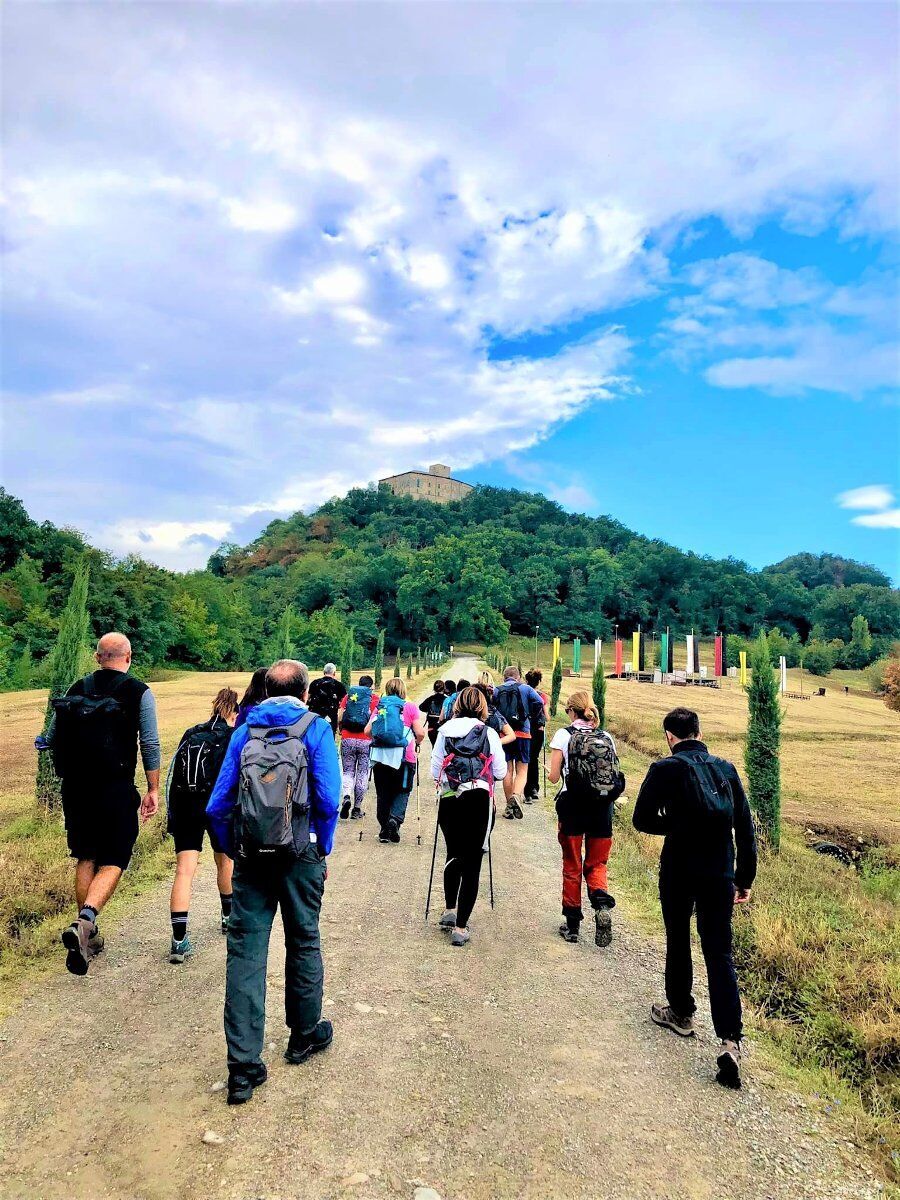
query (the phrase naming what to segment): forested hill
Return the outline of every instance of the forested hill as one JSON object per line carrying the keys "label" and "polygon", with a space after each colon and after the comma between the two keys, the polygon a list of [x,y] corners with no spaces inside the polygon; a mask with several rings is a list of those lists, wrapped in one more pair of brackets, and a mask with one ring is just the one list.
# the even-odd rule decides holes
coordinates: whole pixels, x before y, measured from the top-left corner
{"label": "forested hill", "polygon": [[[876,568],[835,556],[799,554],[757,572],[738,560],[705,558],[638,535],[612,518],[571,514],[539,494],[480,486],[463,500],[445,505],[393,496],[388,490],[356,489],[308,514],[275,521],[249,547],[222,546],[203,571],[177,575],[134,558],[118,561],[86,545],[79,533],[32,521],[19,501],[0,490],[0,670],[6,686],[39,677],[78,555],[87,554],[91,562],[90,610],[94,632],[117,627],[132,637],[137,661],[150,665],[178,662],[207,667],[252,667],[288,646],[315,662],[338,656],[350,627],[359,646],[369,647],[384,627],[388,649],[435,641],[500,643],[508,632],[609,637],[615,623],[626,633],[636,626],[748,636],[762,626],[779,629],[794,656],[802,643],[814,642],[838,664],[864,665],[900,637],[900,595]],[[851,623],[864,616],[872,639],[851,641]]]}

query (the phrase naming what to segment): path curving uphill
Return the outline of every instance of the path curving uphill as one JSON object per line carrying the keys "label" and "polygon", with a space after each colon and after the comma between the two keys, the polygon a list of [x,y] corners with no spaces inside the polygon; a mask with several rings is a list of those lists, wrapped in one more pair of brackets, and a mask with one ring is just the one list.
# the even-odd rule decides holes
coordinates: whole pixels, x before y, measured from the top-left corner
{"label": "path curving uphill", "polygon": [[[107,952],[83,980],[64,974],[42,984],[0,1028],[0,1197],[27,1200],[248,1200],[409,1197],[427,1186],[445,1200],[665,1200],[862,1200],[879,1192],[855,1152],[834,1142],[801,1103],[753,1079],[742,1093],[727,1093],[712,1083],[713,1034],[706,1024],[696,1042],[684,1042],[650,1025],[646,1005],[660,993],[659,949],[617,920],[612,948],[599,952],[589,940],[572,947],[559,939],[559,853],[551,813],[530,808],[522,822],[499,821],[494,840],[495,912],[487,906],[486,887],[472,918],[473,943],[457,950],[423,916],[435,815],[425,744],[422,754],[422,844],[418,846],[415,793],[400,846],[378,844],[372,815],[360,826],[342,822],[330,868],[322,925],[326,972],[326,1015],[336,1023],[333,1049],[300,1068],[283,1063],[283,952],[276,922],[269,968],[269,1081],[246,1107],[229,1109],[216,1085],[226,1078],[221,1020],[225,959],[213,870],[199,878],[191,916],[197,955],[180,968],[168,965],[167,889],[161,886],[109,939]],[[475,661],[457,659],[446,673],[473,677]]]}

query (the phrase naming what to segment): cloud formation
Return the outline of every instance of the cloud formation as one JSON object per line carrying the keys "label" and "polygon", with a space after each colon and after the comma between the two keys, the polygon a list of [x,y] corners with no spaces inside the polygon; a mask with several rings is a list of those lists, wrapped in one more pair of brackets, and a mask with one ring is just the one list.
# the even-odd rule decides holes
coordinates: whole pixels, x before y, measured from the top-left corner
{"label": "cloud formation", "polygon": [[900,506],[896,506],[895,495],[892,489],[883,484],[874,484],[860,487],[840,493],[835,499],[841,508],[853,510],[867,510],[851,518],[852,523],[859,526],[878,529],[900,529]]}
{"label": "cloud formation", "polygon": [[[782,391],[879,389],[895,367],[884,311],[885,281],[837,289],[818,276],[741,256],[696,265],[682,281],[674,277],[667,251],[696,220],[713,214],[737,232],[769,219],[808,233],[831,225],[847,236],[880,236],[896,225],[897,162],[885,149],[896,133],[889,14],[875,6],[826,6],[811,24],[804,6],[654,6],[652,21],[636,21],[627,6],[205,5],[12,5],[6,15],[7,335],[6,477],[39,512],[80,524],[118,552],[133,549],[175,567],[204,561],[208,539],[231,534],[251,515],[283,513],[394,471],[442,459],[461,469],[531,446],[589,406],[625,392],[634,339],[602,314],[649,296],[678,292],[667,335],[685,357],[715,347],[704,367],[712,383]],[[596,313],[598,331],[547,356],[529,357],[526,337]],[[500,362],[490,355],[495,338],[522,339],[522,354]],[[586,500],[574,483],[564,495],[573,504]],[[36,482],[27,466],[39,459],[45,468]]]}

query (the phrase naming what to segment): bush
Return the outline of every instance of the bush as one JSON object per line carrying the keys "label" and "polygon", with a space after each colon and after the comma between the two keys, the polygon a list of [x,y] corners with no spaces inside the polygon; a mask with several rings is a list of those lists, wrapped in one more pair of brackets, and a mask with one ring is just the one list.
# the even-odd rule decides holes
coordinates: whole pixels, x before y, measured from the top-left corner
{"label": "bush", "polygon": [[802,664],[811,674],[823,677],[828,675],[834,667],[835,661],[835,653],[833,647],[819,641],[811,641],[806,646],[803,653]]}
{"label": "bush", "polygon": [[900,712],[900,660],[892,658],[884,668],[884,703],[891,711]]}

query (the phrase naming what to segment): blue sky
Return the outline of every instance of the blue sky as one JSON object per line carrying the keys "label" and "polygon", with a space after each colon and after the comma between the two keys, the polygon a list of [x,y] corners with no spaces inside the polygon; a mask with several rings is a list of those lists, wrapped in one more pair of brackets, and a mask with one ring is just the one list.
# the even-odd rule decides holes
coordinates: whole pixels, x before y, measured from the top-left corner
{"label": "blue sky", "polygon": [[890,4],[620,5],[13,5],[6,13],[3,481],[38,517],[79,526],[99,545],[182,569],[201,564],[220,539],[249,540],[267,521],[393,471],[446,460],[462,478],[542,490],[573,510],[610,513],[641,532],[760,566],[800,550],[841,552],[898,571],[898,63],[895,12]]}

